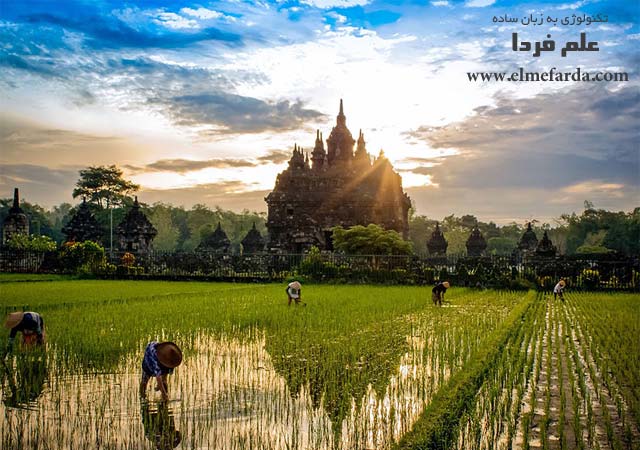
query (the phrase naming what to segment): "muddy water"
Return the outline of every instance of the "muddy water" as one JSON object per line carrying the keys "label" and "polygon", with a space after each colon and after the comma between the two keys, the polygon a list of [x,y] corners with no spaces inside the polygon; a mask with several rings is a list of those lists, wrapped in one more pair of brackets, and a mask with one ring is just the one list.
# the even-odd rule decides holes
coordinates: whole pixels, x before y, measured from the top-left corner
{"label": "muddy water", "polygon": [[[122,372],[92,375],[47,373],[42,358],[9,361],[3,375],[0,432],[2,449],[40,448],[45,449],[169,449],[174,448],[211,449],[384,449],[409,430],[440,385],[448,378],[450,369],[441,366],[436,354],[430,351],[430,338],[426,336],[407,336],[409,351],[401,358],[397,373],[391,376],[384,396],[380,396],[370,387],[362,399],[353,399],[351,413],[339,424],[333,424],[322,404],[314,407],[307,387],[292,395],[284,379],[277,373],[265,348],[265,335],[255,330],[232,336],[213,337],[203,333],[189,340],[184,362],[169,378],[170,401],[163,404],[154,389],[154,380],[150,381],[147,402],[139,399],[140,359],[145,343],[140,343],[140,352],[124,358]],[[56,355],[55,349],[48,349],[49,363]]]}

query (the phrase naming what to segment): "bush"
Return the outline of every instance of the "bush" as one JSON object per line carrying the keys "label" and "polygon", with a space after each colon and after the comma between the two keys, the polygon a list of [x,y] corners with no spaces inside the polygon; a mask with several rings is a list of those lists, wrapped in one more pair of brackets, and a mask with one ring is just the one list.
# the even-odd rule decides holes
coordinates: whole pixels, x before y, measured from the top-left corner
{"label": "bush", "polygon": [[600,283],[600,274],[598,270],[590,269],[584,269],[578,277],[578,283],[587,288],[592,289],[598,287]]}
{"label": "bush", "polygon": [[99,274],[106,269],[106,261],[104,248],[98,244],[92,241],[86,241],[82,242],[68,242],[64,244],[60,253],[60,258],[63,270],[69,273],[76,273],[85,276],[95,275]]}
{"label": "bush", "polygon": [[553,277],[549,276],[543,276],[538,278],[538,280],[537,284],[540,290],[547,291],[549,291],[553,289],[555,285],[555,281]]}
{"label": "bush", "polygon": [[40,236],[31,236],[24,234],[13,234],[6,244],[10,250],[28,251],[47,252],[56,250],[57,246],[54,240],[47,236],[42,235]]}

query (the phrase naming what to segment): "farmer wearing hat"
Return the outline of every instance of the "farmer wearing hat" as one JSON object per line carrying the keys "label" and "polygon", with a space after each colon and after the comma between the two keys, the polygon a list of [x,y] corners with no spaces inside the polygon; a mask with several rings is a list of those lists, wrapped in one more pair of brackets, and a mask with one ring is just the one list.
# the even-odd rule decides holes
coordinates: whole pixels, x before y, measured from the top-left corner
{"label": "farmer wearing hat", "polygon": [[294,281],[289,283],[286,289],[286,292],[288,296],[288,306],[290,306],[292,299],[296,301],[294,302],[298,305],[301,301],[301,285],[298,281]]}
{"label": "farmer wearing hat", "polygon": [[441,282],[435,285],[432,290],[432,299],[435,305],[441,306],[444,299],[444,295],[446,291],[450,286],[449,281],[444,281],[446,282]]}
{"label": "farmer wearing hat", "polygon": [[142,363],[142,376],[140,386],[140,396],[145,399],[147,385],[151,377],[155,377],[157,384],[156,389],[161,392],[163,400],[168,400],[168,394],[167,375],[173,373],[174,368],[180,365],[182,361],[182,353],[179,347],[173,342],[160,342],[152,341],[146,347]]}
{"label": "farmer wearing hat", "polygon": [[45,341],[45,337],[44,322],[40,314],[33,312],[13,312],[9,313],[5,321],[5,327],[11,329],[7,350],[7,354],[12,351],[15,338],[18,332],[22,332],[24,346],[29,346],[35,343],[39,345],[43,345]]}
{"label": "farmer wearing hat", "polygon": [[562,278],[555,286],[553,292],[555,301],[558,296],[562,302],[563,300],[564,302],[563,291],[566,285],[565,281]]}

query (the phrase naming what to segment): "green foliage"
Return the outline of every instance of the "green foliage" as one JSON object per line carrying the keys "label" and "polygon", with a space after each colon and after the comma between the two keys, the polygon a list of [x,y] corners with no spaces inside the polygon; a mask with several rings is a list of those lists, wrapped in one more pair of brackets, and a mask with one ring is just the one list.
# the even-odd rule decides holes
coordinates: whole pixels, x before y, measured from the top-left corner
{"label": "green foliage", "polygon": [[13,234],[7,243],[7,247],[14,250],[34,251],[43,252],[54,251],[57,247],[56,242],[48,236],[38,236],[32,235],[30,236],[22,234]]}
{"label": "green foliage", "polygon": [[98,205],[101,208],[107,208],[118,205],[122,205],[127,197],[138,190],[139,186],[123,178],[123,171],[113,164],[109,166],[91,166],[85,169],[79,171],[80,177],[77,182],[72,194],[74,198],[85,197],[88,202]]}
{"label": "green foliage", "polygon": [[69,242],[64,244],[60,253],[60,258],[63,269],[68,273],[76,273],[87,276],[93,274],[102,274],[106,272],[112,272],[112,268],[106,265],[106,261],[104,248],[98,244],[92,241],[85,241],[83,242]]}
{"label": "green foliage", "polygon": [[333,227],[333,243],[336,250],[352,255],[408,255],[412,253],[411,243],[403,240],[401,236],[394,230],[385,230],[379,226],[372,223],[365,227],[360,225],[354,226],[347,229],[340,227]]}

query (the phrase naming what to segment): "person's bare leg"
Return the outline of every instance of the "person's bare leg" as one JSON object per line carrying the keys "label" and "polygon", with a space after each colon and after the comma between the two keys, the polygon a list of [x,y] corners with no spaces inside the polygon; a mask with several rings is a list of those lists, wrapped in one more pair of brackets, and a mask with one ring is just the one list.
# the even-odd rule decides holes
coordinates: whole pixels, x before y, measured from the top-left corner
{"label": "person's bare leg", "polygon": [[149,377],[143,372],[140,383],[140,389],[139,393],[141,398],[145,398],[146,396],[146,390],[149,379]]}

